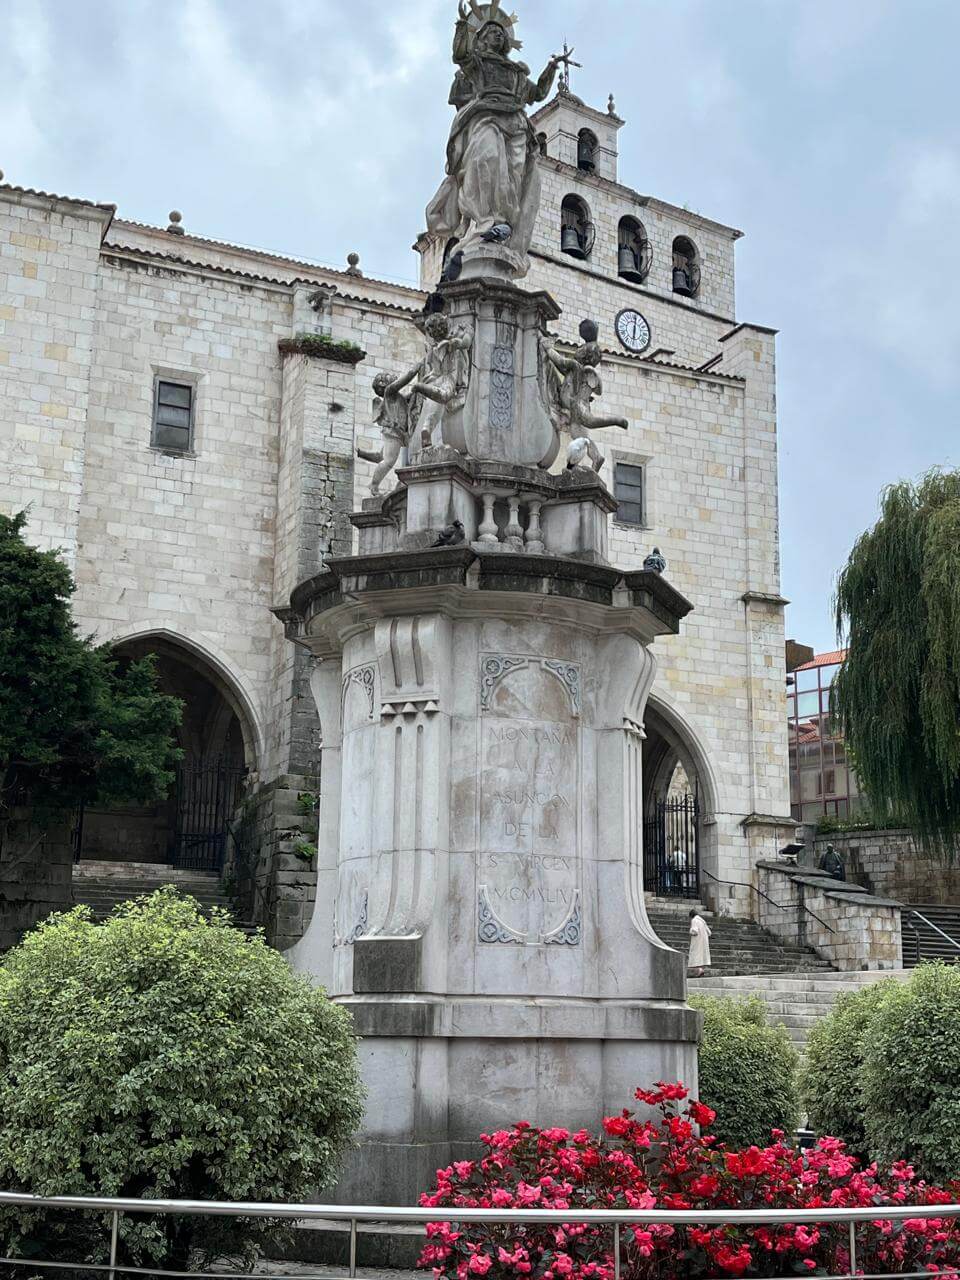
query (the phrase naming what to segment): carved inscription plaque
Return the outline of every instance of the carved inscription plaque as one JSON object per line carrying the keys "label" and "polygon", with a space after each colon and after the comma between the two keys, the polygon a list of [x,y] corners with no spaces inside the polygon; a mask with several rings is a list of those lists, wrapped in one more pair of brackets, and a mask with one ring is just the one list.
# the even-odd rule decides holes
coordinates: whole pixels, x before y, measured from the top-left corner
{"label": "carved inscription plaque", "polygon": [[480,768],[479,934],[481,942],[574,945],[579,944],[580,870],[579,812],[580,760],[579,705],[569,685],[543,659],[532,658],[486,658],[481,670],[484,712],[480,721],[481,745]]}

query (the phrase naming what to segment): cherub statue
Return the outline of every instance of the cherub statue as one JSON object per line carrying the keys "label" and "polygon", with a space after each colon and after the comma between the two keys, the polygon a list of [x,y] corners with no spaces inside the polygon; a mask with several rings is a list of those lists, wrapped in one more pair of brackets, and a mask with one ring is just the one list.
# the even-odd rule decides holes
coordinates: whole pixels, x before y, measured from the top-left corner
{"label": "cherub statue", "polygon": [[416,406],[411,404],[412,397],[401,395],[402,390],[411,383],[421,370],[419,365],[399,378],[391,379],[390,375],[383,373],[377,375],[373,381],[374,398],[374,422],[381,428],[382,446],[381,451],[376,453],[358,448],[357,453],[364,460],[378,464],[374,473],[370,491],[371,496],[379,496],[382,483],[396,466],[403,448],[409,443],[416,418]]}
{"label": "cherub statue", "polygon": [[[603,394],[602,380],[597,370],[603,357],[598,342],[598,327],[594,321],[584,321],[579,328],[584,344],[571,356],[564,356],[557,349],[557,340],[544,333],[540,338],[543,390],[552,419],[559,430],[566,432],[576,440],[585,439],[584,433],[609,427],[629,428],[629,422],[622,417],[593,415],[591,402]],[[602,468],[604,459],[595,446],[589,454],[597,472]]]}
{"label": "cherub statue", "polygon": [[449,100],[457,109],[447,149],[446,178],[427,210],[428,229],[445,238],[458,237],[460,253],[483,241],[507,243],[519,274],[524,274],[540,201],[539,150],[536,134],[525,113],[525,107],[547,99],[558,69],[570,54],[553,56],[536,84],[529,79],[529,68],[509,55],[521,46],[514,36],[516,17],[502,12],[499,0],[484,4],[459,0],[459,16],[454,36],[453,59],[458,68]]}
{"label": "cherub statue", "polygon": [[424,325],[424,334],[428,347],[423,362],[415,371],[414,394],[423,397],[424,403],[420,414],[421,442],[423,448],[429,448],[434,442],[434,438],[446,415],[457,412],[465,403],[471,368],[471,351],[474,335],[472,326],[460,326],[452,334],[449,319],[441,313],[437,312],[428,316]]}

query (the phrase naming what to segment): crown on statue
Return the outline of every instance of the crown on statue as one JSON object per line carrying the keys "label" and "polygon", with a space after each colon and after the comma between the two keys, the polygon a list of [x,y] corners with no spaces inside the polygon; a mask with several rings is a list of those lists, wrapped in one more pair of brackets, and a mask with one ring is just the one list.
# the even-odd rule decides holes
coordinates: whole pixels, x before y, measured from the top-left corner
{"label": "crown on statue", "polygon": [[507,36],[511,49],[518,50],[522,48],[522,43],[515,38],[514,31],[518,20],[516,14],[507,14],[501,9],[500,0],[495,0],[488,4],[478,4],[476,0],[470,0],[470,13],[468,20],[471,36],[475,37],[483,27],[493,23],[501,27]]}

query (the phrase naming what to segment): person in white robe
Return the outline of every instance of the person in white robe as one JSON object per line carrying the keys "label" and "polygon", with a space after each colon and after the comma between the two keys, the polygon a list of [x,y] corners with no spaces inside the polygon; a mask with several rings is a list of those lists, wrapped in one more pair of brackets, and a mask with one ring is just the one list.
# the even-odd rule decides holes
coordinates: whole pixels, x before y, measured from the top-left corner
{"label": "person in white robe", "polygon": [[710,942],[711,930],[697,910],[691,910],[690,915],[690,945],[688,970],[691,975],[698,978],[703,976],[704,972],[711,964]]}

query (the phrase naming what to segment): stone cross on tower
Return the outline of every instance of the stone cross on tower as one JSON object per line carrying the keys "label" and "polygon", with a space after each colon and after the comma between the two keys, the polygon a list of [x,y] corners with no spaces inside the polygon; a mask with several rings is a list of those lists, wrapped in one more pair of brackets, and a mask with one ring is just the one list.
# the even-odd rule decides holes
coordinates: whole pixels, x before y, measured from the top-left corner
{"label": "stone cross on tower", "polygon": [[574,49],[568,47],[565,39],[564,44],[563,54],[557,58],[564,68],[561,73],[558,87],[560,92],[568,94],[571,92],[571,80],[570,71],[571,67],[582,68],[582,64],[573,60],[572,56]]}

